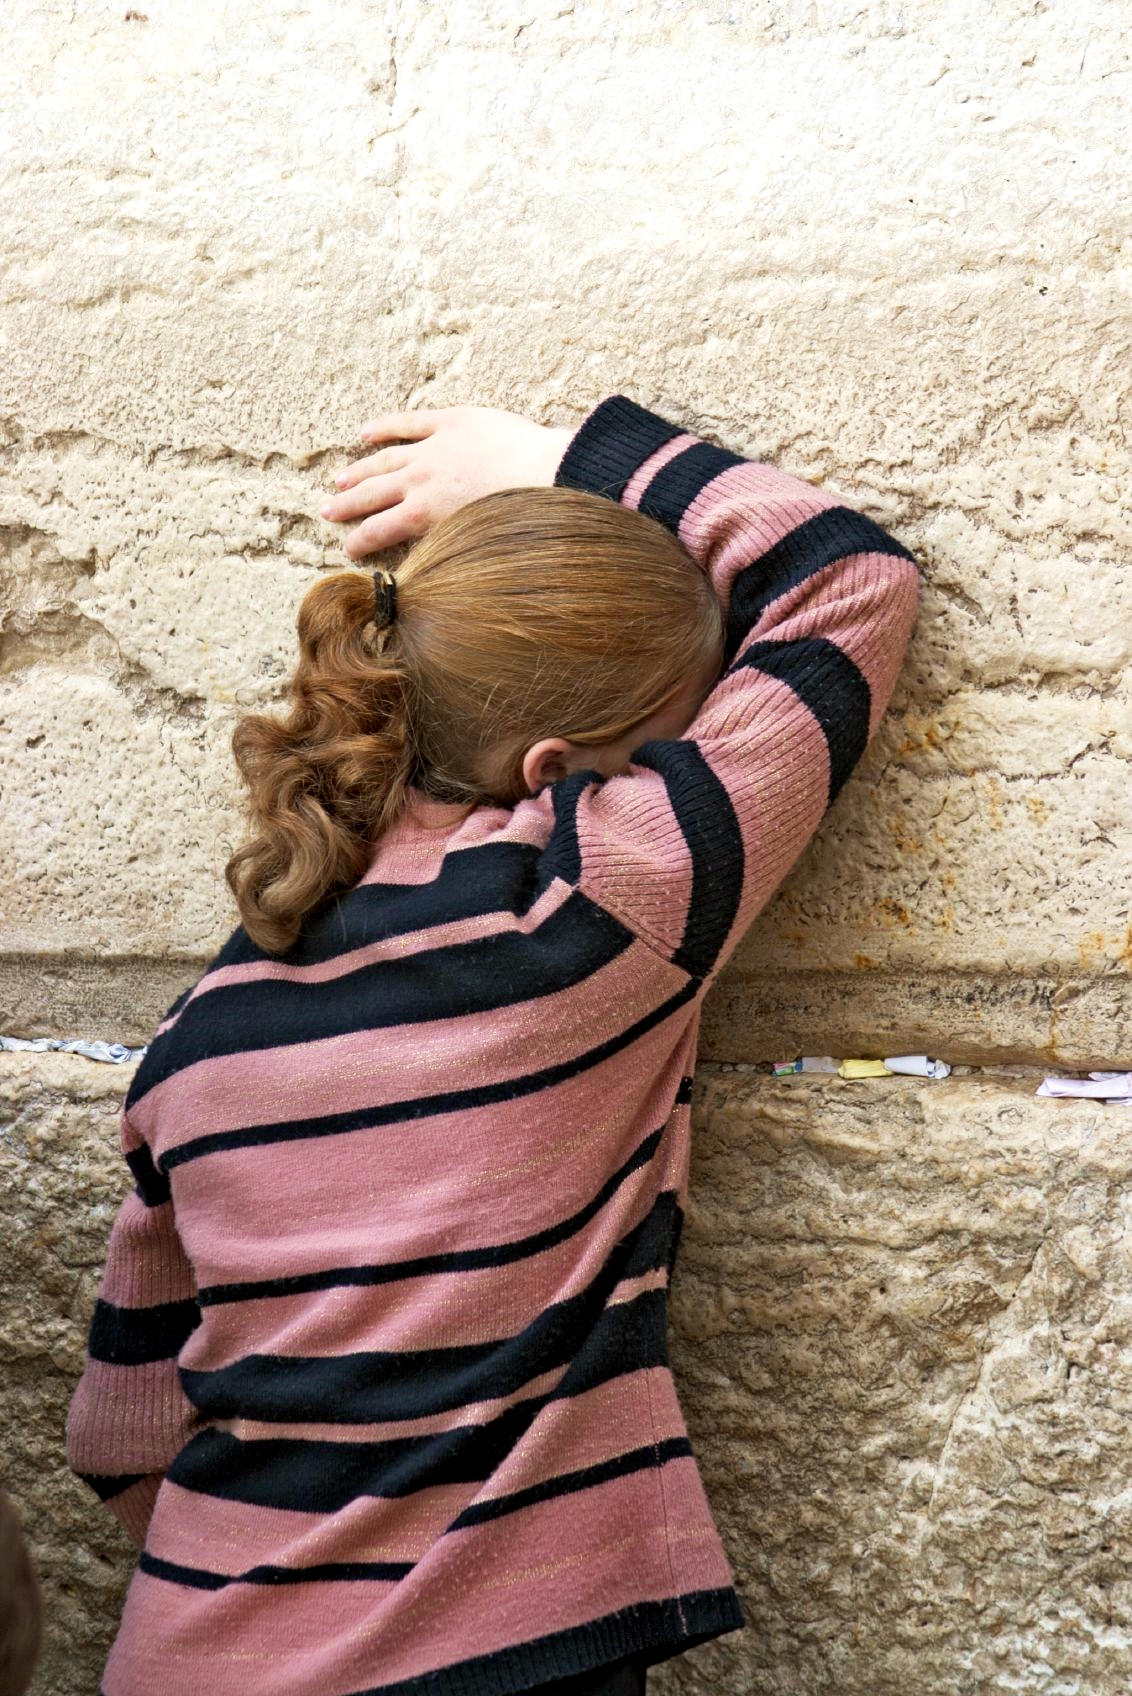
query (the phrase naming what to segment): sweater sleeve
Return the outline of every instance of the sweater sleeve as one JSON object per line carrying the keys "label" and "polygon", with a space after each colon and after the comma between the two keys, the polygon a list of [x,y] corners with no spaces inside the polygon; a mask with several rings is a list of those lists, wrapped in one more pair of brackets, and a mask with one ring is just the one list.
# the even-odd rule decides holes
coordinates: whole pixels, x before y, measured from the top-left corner
{"label": "sweater sleeve", "polygon": [[804,848],[864,751],[893,691],[915,616],[918,576],[911,554],[871,520],[800,479],[701,441],[617,395],[601,404],[571,440],[555,481],[617,500],[665,524],[710,578],[727,618],[724,670],[682,739],[646,742],[634,752],[629,774],[603,782],[591,772],[555,785],[554,863],[576,865],[578,886],[665,957],[705,984],[713,978]]}
{"label": "sweater sleeve", "polygon": [[122,1119],[122,1146],[136,1182],[116,1216],[89,1335],[87,1364],[70,1403],[66,1436],[68,1463],[97,1493],[140,1546],[163,1475],[192,1432],[198,1415],[181,1388],[176,1357],[200,1319],[193,1271],[177,1232],[169,1186],[124,1112]]}

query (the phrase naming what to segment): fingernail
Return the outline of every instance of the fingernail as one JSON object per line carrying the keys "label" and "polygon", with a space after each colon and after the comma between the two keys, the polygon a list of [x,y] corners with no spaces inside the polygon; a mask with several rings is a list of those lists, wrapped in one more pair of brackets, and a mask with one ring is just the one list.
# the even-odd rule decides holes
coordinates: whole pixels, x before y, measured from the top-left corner
{"label": "fingernail", "polygon": [[348,477],[346,473],[340,473],[335,476],[333,480],[339,488],[343,487],[348,481]]}
{"label": "fingernail", "polygon": [[332,517],[332,505],[329,503],[320,508],[321,516],[328,519]]}

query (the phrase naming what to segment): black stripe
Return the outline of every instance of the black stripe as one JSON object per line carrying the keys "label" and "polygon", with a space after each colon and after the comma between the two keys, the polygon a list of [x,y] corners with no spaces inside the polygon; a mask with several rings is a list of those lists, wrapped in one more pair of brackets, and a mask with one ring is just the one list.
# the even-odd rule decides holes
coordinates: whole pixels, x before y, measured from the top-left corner
{"label": "black stripe", "polygon": [[186,1587],[214,1591],[239,1583],[276,1586],[322,1581],[399,1581],[413,1570],[413,1562],[368,1562],[324,1563],[301,1568],[262,1564],[242,1573],[229,1575],[167,1561],[143,1551],[138,1560],[139,1569],[151,1576]]}
{"label": "black stripe", "polygon": [[[147,1069],[155,1050],[160,1051],[172,1038],[175,1027],[175,1020],[192,996],[194,986],[190,985],[174,1000],[158,1023],[158,1027],[171,1026],[152,1037],[143,1057],[131,1080],[124,1099],[124,1106],[127,1113],[144,1093],[148,1086],[144,1081]],[[213,969],[220,961],[214,960],[207,969]],[[231,947],[231,938],[225,948]],[[159,1201],[147,1204],[160,1205]],[[236,936],[244,934],[240,930]]]}
{"label": "black stripe", "polygon": [[642,1601],[579,1625],[486,1654],[462,1660],[435,1671],[354,1692],[350,1696],[467,1696],[499,1696],[505,1692],[532,1689],[575,1674],[585,1674],[639,1654],[651,1665],[715,1637],[741,1628],[745,1622],[736,1593],[730,1587],[686,1593],[659,1601]]}
{"label": "black stripe", "polygon": [[190,985],[179,994],[166,1010],[158,1022],[159,1025],[163,1025],[174,1018],[191,996],[194,986]]}
{"label": "black stripe", "polygon": [[252,1354],[210,1371],[181,1370],[184,1393],[207,1418],[297,1422],[306,1420],[348,1424],[423,1417],[516,1393],[533,1380],[573,1359],[591,1332],[617,1282],[667,1266],[680,1211],[675,1194],[663,1191],[644,1220],[617,1245],[591,1283],[577,1294],[547,1307],[518,1333],[478,1344],[391,1352],[369,1351],[317,1357]]}
{"label": "black stripe", "polygon": [[148,1145],[142,1144],[126,1155],[127,1163],[135,1180],[138,1194],[145,1205],[152,1208],[169,1202],[172,1196],[167,1177],[157,1168]]}
{"label": "black stripe", "polygon": [[552,1478],[537,1485],[500,1497],[474,1503],[457,1518],[448,1529],[456,1531],[502,1517],[540,1503],[597,1486],[609,1481],[643,1470],[658,1469],[673,1459],[692,1456],[692,1449],[688,1438],[672,1438],[626,1452],[610,1460]]}
{"label": "black stripe", "polygon": [[745,867],[742,835],[729,794],[694,740],[649,741],[635,752],[634,761],[662,775],[676,819],[688,848],[692,869],[692,891],[682,940],[672,962],[700,979],[710,974],[736,917]]}
{"label": "black stripe", "polygon": [[172,1463],[168,1477],[179,1486],[222,1499],[299,1511],[333,1513],[362,1496],[403,1497],[429,1486],[483,1481],[501,1465],[544,1407],[554,1401],[572,1398],[625,1374],[667,1364],[665,1290],[649,1290],[631,1301],[605,1308],[561,1381],[551,1393],[522,1400],[490,1421],[430,1435],[373,1442],[327,1442],[293,1438],[241,1440],[210,1425],[191,1438]]}
{"label": "black stripe", "polygon": [[864,752],[868,741],[871,696],[868,682],[852,660],[834,643],[824,638],[812,637],[789,641],[767,641],[751,643],[730,668],[734,671],[751,666],[788,684],[816,718],[827,740],[830,767],[828,804],[832,804]]}
{"label": "black stripe", "polygon": [[743,571],[732,585],[727,624],[725,659],[729,663],[761,614],[773,601],[842,558],[867,553],[901,557],[915,562],[913,554],[871,519],[846,507],[834,507],[816,514],[791,531]]}
{"label": "black stripe", "polygon": [[693,1088],[694,1080],[692,1076],[683,1076],[680,1081],[674,1104],[678,1106],[691,1104],[693,1096]]}
{"label": "black stripe", "polygon": [[463,1111],[536,1093],[579,1075],[625,1049],[694,998],[701,988],[694,978],[684,988],[622,1032],[574,1058],[539,1071],[490,1084],[319,1117],[273,1123],[205,1134],[163,1154],[160,1167],[167,1173],[182,1164],[208,1155],[250,1147],[370,1129],[389,1124]]}
{"label": "black stripe", "polygon": [[650,482],[639,504],[641,513],[658,521],[675,535],[689,506],[708,484],[725,471],[746,462],[740,457],[703,441],[688,447],[659,469]]}
{"label": "black stripe", "polygon": [[406,1260],[327,1269],[309,1273],[205,1287],[197,1293],[201,1306],[300,1294],[346,1286],[373,1286],[415,1277],[496,1268],[540,1253],[569,1238],[591,1220],[629,1177],[650,1161],[663,1133],[663,1127],[650,1134],[586,1205],[562,1221],[519,1239],[478,1248],[432,1254]]}
{"label": "black stripe", "polygon": [[619,501],[631,476],[652,454],[682,431],[623,396],[614,396],[601,403],[585,421],[567,449],[555,478],[555,485],[575,488]]}
{"label": "black stripe", "polygon": [[344,951],[440,924],[498,912],[509,912],[519,917],[528,910],[538,892],[540,881],[540,848],[521,842],[503,841],[447,853],[435,878],[423,884],[387,883],[361,885],[340,896],[305,927],[295,945],[284,956],[272,956],[256,946],[242,929],[237,932],[211,968],[274,959],[288,965],[305,966],[329,961]]}
{"label": "black stripe", "polygon": [[551,790],[555,822],[551,837],[543,853],[540,869],[540,881],[545,888],[556,876],[573,886],[581,875],[581,855],[577,824],[577,813],[581,796],[591,784],[604,782],[597,771],[583,771],[556,782]]}
{"label": "black stripe", "polygon": [[201,1320],[197,1300],[190,1299],[139,1308],[120,1307],[100,1299],[96,1303],[89,1334],[88,1353],[92,1359],[116,1365],[136,1366],[175,1357]]}
{"label": "black stripe", "polygon": [[[254,944],[241,927],[237,929],[210,963],[201,981],[225,967],[269,960],[298,967],[321,963],[349,950],[434,925],[495,912],[509,912],[520,918],[557,872],[554,864],[542,864],[542,849],[525,843],[493,842],[448,853],[436,878],[421,885],[393,884],[367,885],[349,892],[305,927],[294,947],[283,956],[272,956]],[[179,1036],[173,1028],[154,1039],[131,1083],[125,1100],[129,1110],[160,1077]],[[187,1001],[192,991],[186,990],[166,1015],[166,1021]]]}
{"label": "black stripe", "polygon": [[76,1475],[93,1490],[101,1502],[109,1501],[120,1495],[143,1478],[146,1474],[103,1475],[80,1473]]}
{"label": "black stripe", "polygon": [[633,945],[632,931],[586,896],[576,890],[532,932],[504,932],[369,964],[314,986],[274,979],[235,984],[211,990],[186,1007],[176,1028],[176,1040],[153,1048],[147,1056],[145,1086],[149,1090],[177,1072],[207,1058],[318,1041],[355,1032],[485,1013],[552,994],[584,981]]}
{"label": "black stripe", "polygon": [[[628,1451],[606,1461],[554,1477],[525,1489],[473,1504],[454,1520],[445,1534],[460,1531],[572,1494],[645,1470],[658,1470],[674,1459],[692,1457],[692,1446],[686,1437],[675,1437]],[[180,1565],[143,1552],[138,1564],[145,1573],[187,1587],[215,1591],[236,1583],[271,1585],[347,1581],[398,1581],[413,1571],[414,1562],[340,1562],[298,1567],[262,1564],[239,1574],[222,1574],[207,1569]]]}

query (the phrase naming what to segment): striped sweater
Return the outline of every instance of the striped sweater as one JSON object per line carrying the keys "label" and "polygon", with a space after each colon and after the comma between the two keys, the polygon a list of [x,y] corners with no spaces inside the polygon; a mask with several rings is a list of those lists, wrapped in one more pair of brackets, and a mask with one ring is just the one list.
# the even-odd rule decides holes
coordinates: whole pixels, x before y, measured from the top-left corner
{"label": "striped sweater", "polygon": [[280,960],[264,955],[240,929],[159,1029],[127,1095],[121,1135],[136,1186],[118,1214],[68,1429],[68,1458],[143,1546],[104,1679],[105,1696],[501,1696],[635,1654],[653,1663],[743,1623],[667,1366],[665,1316],[688,1172],[690,1089],[702,996],[811,835],[857,761],[890,696],[914,616],[917,577],[909,553],[877,526],[806,483],[693,438],[620,396],[601,403],[570,442],[556,481],[626,503],[666,524],[710,577],[727,614],[726,668],[683,739],[643,743],[623,776],[571,775],[515,806],[464,811],[419,796],[378,843],[368,874]]}

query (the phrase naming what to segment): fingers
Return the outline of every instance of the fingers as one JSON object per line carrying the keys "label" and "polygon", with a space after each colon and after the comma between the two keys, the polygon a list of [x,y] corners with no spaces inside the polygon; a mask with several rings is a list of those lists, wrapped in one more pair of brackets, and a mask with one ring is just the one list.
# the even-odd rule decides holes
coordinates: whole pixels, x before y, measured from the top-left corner
{"label": "fingers", "polygon": [[350,488],[362,482],[365,478],[390,473],[404,468],[419,450],[412,445],[386,448],[352,463],[335,475],[334,481],[339,489]]}
{"label": "fingers", "polygon": [[444,416],[444,409],[419,409],[404,412],[383,414],[363,426],[360,434],[363,441],[395,441],[399,440],[418,441],[432,434],[438,427]]}
{"label": "fingers", "polygon": [[383,511],[403,500],[405,491],[402,481],[393,474],[371,477],[327,500],[320,510],[323,518],[336,522],[345,522]]}
{"label": "fingers", "polygon": [[427,530],[427,522],[412,508],[402,502],[368,518],[347,536],[343,546],[348,558],[356,561],[404,542],[415,540]]}

